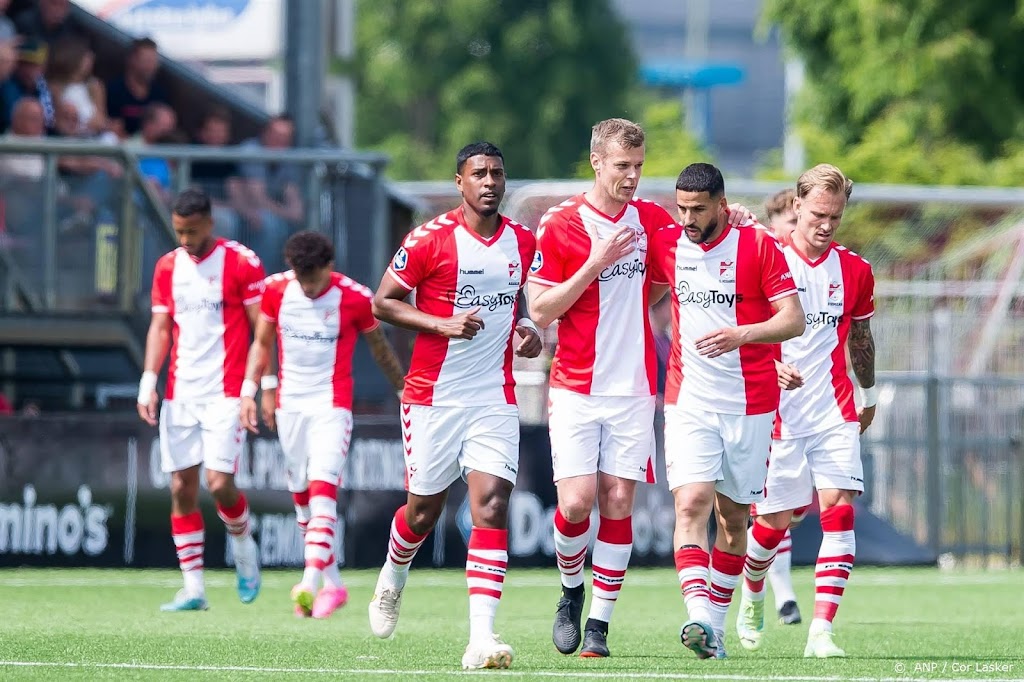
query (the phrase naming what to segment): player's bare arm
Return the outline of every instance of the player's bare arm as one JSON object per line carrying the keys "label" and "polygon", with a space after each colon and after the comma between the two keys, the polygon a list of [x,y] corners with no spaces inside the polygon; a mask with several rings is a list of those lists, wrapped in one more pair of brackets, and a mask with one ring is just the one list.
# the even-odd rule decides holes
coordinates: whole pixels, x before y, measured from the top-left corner
{"label": "player's bare arm", "polygon": [[144,362],[144,370],[140,385],[140,390],[137,402],[137,410],[141,419],[151,426],[155,426],[157,422],[158,403],[159,399],[156,389],[157,378],[169,351],[171,340],[172,321],[169,313],[153,313],[147,335]]}
{"label": "player's bare arm", "polygon": [[[246,384],[250,387],[248,391],[243,387],[241,401],[241,408],[240,418],[245,428],[254,433],[258,433],[258,425],[257,406],[255,400],[255,389],[266,372],[271,360],[273,344],[276,333],[276,323],[260,315],[256,322],[254,339],[250,347],[247,362],[245,377]],[[265,421],[271,429],[275,428],[273,410],[269,416],[264,414]]]}
{"label": "player's bare arm", "polygon": [[804,380],[798,369],[793,365],[775,360],[775,365],[778,376],[778,384],[782,390],[794,390],[804,385]]}
{"label": "player's bare arm", "polygon": [[404,381],[405,371],[396,355],[394,350],[382,328],[379,326],[364,333],[364,337],[368,344],[374,360],[396,392],[401,392],[404,387]]}
{"label": "player's bare arm", "polygon": [[780,343],[802,334],[805,328],[805,315],[798,296],[794,294],[772,302],[773,316],[767,321],[753,324],[722,328],[697,339],[696,346],[700,355],[714,358],[735,350],[743,345],[757,343]]}
{"label": "player's bare arm", "polygon": [[539,356],[543,348],[543,344],[538,331],[531,317],[525,292],[521,288],[518,295],[518,304],[519,318],[516,323],[515,330],[522,340],[514,351],[518,357],[535,358]]}
{"label": "player's bare arm", "polygon": [[[875,345],[872,333],[870,329],[870,319],[852,321],[848,343],[852,367],[858,383],[862,389],[871,389],[875,387]],[[861,407],[858,412],[861,434],[871,425],[877,408],[873,404],[869,407]]]}
{"label": "player's bare arm", "polygon": [[667,294],[671,287],[666,284],[651,284],[649,296],[649,306],[654,306],[661,301],[663,297]]}
{"label": "player's bare arm", "polygon": [[591,238],[591,252],[583,266],[567,280],[555,286],[546,286],[532,281],[529,285],[529,298],[534,321],[542,328],[546,328],[563,315],[578,299],[603,270],[635,250],[636,246],[636,232],[630,227],[625,227],[607,239],[599,238],[595,228],[588,227],[587,231]]}
{"label": "player's bare arm", "polygon": [[481,308],[476,307],[452,317],[444,318],[425,313],[404,300],[408,297],[409,291],[396,282],[390,275],[386,273],[373,299],[373,314],[381,321],[420,333],[437,334],[448,338],[471,339],[484,327],[484,322],[477,314]]}

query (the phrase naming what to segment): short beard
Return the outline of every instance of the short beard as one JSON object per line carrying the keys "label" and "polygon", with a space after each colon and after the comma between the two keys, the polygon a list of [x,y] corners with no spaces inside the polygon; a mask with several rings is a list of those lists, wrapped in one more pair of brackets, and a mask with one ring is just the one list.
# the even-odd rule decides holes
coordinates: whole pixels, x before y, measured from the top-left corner
{"label": "short beard", "polygon": [[706,228],[701,231],[699,237],[696,241],[692,240],[692,243],[701,244],[706,244],[709,238],[716,230],[718,226],[718,221],[716,217]]}

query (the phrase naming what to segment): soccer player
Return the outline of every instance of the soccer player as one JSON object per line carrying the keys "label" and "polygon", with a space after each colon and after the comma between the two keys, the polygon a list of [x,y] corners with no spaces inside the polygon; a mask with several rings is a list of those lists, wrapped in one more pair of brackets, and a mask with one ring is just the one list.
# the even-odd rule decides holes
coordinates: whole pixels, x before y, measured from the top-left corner
{"label": "soccer player", "polygon": [[793,201],[795,197],[795,190],[787,188],[771,197],[765,204],[768,221],[768,228],[783,246],[788,245],[791,241],[791,237],[796,225],[796,218],[793,207]]}
{"label": "soccer player", "polygon": [[[246,440],[239,416],[240,397],[251,330],[255,324],[264,287],[265,272],[259,258],[242,244],[214,237],[210,198],[200,190],[190,189],[181,193],[172,204],[172,224],[181,247],[161,257],[156,264],[152,289],[152,319],[147,336],[144,369],[139,388],[138,414],[149,425],[158,425],[162,471],[171,473],[171,529],[185,586],[161,611],[203,610],[208,609],[203,578],[204,524],[198,507],[199,467],[204,466],[207,486],[215,500],[218,514],[226,527],[236,563],[238,595],[244,604],[255,600],[261,586],[257,547],[250,533],[248,502],[235,485],[234,474]],[[157,375],[171,349],[166,394],[158,411]]]}
{"label": "soccer player", "polygon": [[[869,322],[874,313],[873,293],[874,279],[870,263],[834,241],[853,185],[838,168],[823,163],[805,172],[798,180],[794,206],[798,221],[791,245],[784,250],[806,314],[806,328],[802,335],[782,343],[782,362],[799,370],[804,387],[783,395],[776,420],[765,502],[758,502],[758,516],[751,528],[746,576],[737,628],[743,645],[750,650],[760,647],[763,624],[763,573],[795,511],[811,503],[812,487],[817,488],[823,537],[817,560],[815,610],[804,653],[805,657],[840,657],[846,655],[833,641],[832,624],[853,566],[855,551],[853,500],[864,488],[859,436],[872,423],[876,403],[874,345]],[[848,339],[853,371],[861,388],[860,410],[855,406],[853,384],[848,373],[846,348]]]}
{"label": "soccer player", "polygon": [[[374,313],[379,319],[417,332],[401,405],[407,476],[408,502],[397,510],[392,522],[386,562],[380,573],[369,609],[370,628],[377,637],[390,638],[397,624],[401,599],[413,558],[442,513],[450,486],[462,475],[467,482],[472,524],[466,568],[469,597],[470,637],[461,665],[466,669],[509,667],[514,651],[494,633],[493,626],[506,572],[508,552],[508,504],[519,466],[519,424],[512,372],[512,356],[536,357],[542,349],[541,339],[527,312],[522,290],[537,243],[532,232],[498,213],[506,185],[502,152],[491,143],[479,142],[465,146],[457,155],[455,184],[462,197],[461,206],[412,230],[396,253],[373,299]],[[405,301],[415,289],[415,304]]]}
{"label": "soccer player", "polygon": [[[673,298],[673,332],[665,401],[666,473],[675,504],[675,560],[688,617],[680,632],[681,642],[701,658],[724,657],[725,614],[743,571],[750,504],[763,499],[772,428],[781,390],[775,366],[778,343],[802,333],[805,318],[781,246],[767,230],[756,224],[738,227],[728,225],[724,181],[718,168],[701,162],[686,167],[678,177],[676,188],[679,223],[656,232],[651,248],[653,298],[657,300],[668,286]],[[718,529],[710,556],[707,547],[707,519],[714,508]]]}
{"label": "soccer player", "polygon": [[[352,357],[358,336],[364,336],[378,365],[397,391],[403,387],[403,370],[372,311],[372,291],[334,270],[334,247],[325,235],[305,230],[290,237],[284,246],[284,257],[291,270],[268,277],[242,392],[241,422],[253,433],[258,433],[256,396],[258,378],[262,384],[263,420],[277,431],[288,465],[288,485],[294,501],[298,523],[303,534],[305,567],[302,579],[291,591],[297,617],[326,618],[348,601],[348,592],[341,579],[333,551],[337,518],[337,492],[352,432]],[[277,376],[265,376],[276,339],[281,366]]]}
{"label": "soccer player", "polygon": [[[550,374],[549,417],[553,472],[559,498],[554,517],[555,546],[562,587],[552,633],[554,645],[562,654],[574,654],[583,639],[582,657],[608,657],[608,625],[623,581],[632,549],[632,509],[637,481],[654,483],[654,421],[657,361],[648,315],[647,255],[649,240],[655,231],[674,222],[659,205],[634,198],[645,156],[644,132],[638,125],[623,119],[608,119],[592,127],[590,162],[596,176],[593,188],[550,209],[540,221],[537,250],[530,274],[530,306],[539,325],[546,328],[558,319],[558,341]],[[590,533],[590,518],[596,498],[600,517],[592,561],[593,585],[591,608],[582,638],[580,624],[585,595],[583,569]]]}

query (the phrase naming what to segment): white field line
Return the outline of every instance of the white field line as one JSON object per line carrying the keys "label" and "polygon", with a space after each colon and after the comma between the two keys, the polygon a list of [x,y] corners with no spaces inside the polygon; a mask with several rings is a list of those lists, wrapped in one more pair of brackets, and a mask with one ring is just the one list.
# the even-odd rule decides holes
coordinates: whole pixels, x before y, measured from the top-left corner
{"label": "white field line", "polygon": [[[307,675],[417,676],[424,677],[494,675],[492,671],[361,669],[325,668],[297,668],[242,666],[193,665],[168,665],[137,663],[84,663],[28,661],[0,661],[0,668],[106,669],[196,672],[255,673]],[[562,679],[648,679],[671,680],[715,680],[739,682],[936,682],[964,682],[965,677],[948,679],[912,677],[843,677],[835,676],[724,675],[640,672],[634,673],[615,671],[601,672],[580,670],[546,671],[526,671],[510,670],[497,673],[503,677],[538,677]],[[1020,682],[1009,678],[985,678],[985,682]]]}

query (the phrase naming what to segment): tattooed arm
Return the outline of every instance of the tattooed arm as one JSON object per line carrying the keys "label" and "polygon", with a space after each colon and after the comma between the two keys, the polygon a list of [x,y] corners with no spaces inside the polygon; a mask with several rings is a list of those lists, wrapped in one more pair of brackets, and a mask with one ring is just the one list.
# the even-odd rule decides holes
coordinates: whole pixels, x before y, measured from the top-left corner
{"label": "tattooed arm", "polygon": [[[875,344],[870,328],[869,319],[852,321],[848,344],[852,367],[858,383],[862,389],[869,389],[875,387]],[[862,433],[870,426],[875,414],[875,404],[868,407],[861,407],[858,412]]]}
{"label": "tattooed arm", "polygon": [[405,372],[382,328],[378,326],[373,329],[363,333],[374,359],[394,389],[399,393],[403,390]]}

